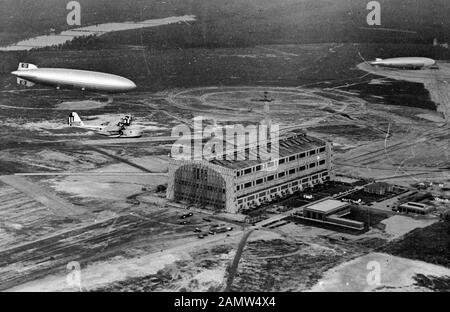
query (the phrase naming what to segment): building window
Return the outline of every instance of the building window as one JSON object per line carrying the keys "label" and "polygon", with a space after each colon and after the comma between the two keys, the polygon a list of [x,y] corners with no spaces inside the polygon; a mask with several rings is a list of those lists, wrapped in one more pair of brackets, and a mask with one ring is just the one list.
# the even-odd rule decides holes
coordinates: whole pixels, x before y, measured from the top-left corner
{"label": "building window", "polygon": [[295,174],[295,169],[291,169],[290,171],[289,169],[289,175]]}
{"label": "building window", "polygon": [[290,162],[295,160],[295,154],[294,156],[290,156],[289,159]]}
{"label": "building window", "polygon": [[282,172],[278,174],[278,178],[281,178],[285,176],[285,174],[286,173]]}
{"label": "building window", "polygon": [[251,184],[253,183],[249,182],[244,184],[244,188],[249,188],[253,185]]}
{"label": "building window", "polygon": [[306,166],[301,166],[300,168],[299,166],[299,171],[305,171],[306,170]]}
{"label": "building window", "polygon": [[261,171],[262,167],[263,166],[259,165],[255,167],[255,171]]}
{"label": "building window", "polygon": [[280,165],[285,163],[285,158],[281,159],[280,158],[279,163]]}
{"label": "building window", "polygon": [[322,153],[326,151],[326,148],[325,147],[321,147],[319,150],[320,153]]}
{"label": "building window", "polygon": [[244,170],[244,174],[250,174],[252,172],[252,168],[249,168]]}
{"label": "building window", "polygon": [[319,165],[324,165],[325,164],[325,160],[321,160],[320,162],[319,160]]}
{"label": "building window", "polygon": [[275,176],[273,175],[267,177],[267,181],[271,181],[274,180]]}
{"label": "building window", "polygon": [[262,184],[264,180],[262,178],[257,180],[256,181],[256,185]]}
{"label": "building window", "polygon": [[303,158],[306,157],[306,153],[301,153],[299,156],[299,158]]}
{"label": "building window", "polygon": [[316,150],[311,150],[313,151],[310,151],[309,155],[312,156],[310,155],[315,155],[316,154]]}
{"label": "building window", "polygon": [[314,168],[316,165],[316,163],[310,163],[309,166],[309,168]]}

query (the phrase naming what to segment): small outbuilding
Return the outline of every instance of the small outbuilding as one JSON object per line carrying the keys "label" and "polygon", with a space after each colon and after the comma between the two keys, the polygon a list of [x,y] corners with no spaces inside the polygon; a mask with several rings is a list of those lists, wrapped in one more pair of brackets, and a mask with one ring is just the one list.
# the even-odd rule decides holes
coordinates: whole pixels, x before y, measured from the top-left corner
{"label": "small outbuilding", "polygon": [[356,230],[360,230],[364,229],[364,223],[357,221],[343,218],[351,213],[351,207],[349,203],[348,203],[333,199],[327,199],[320,202],[307,206],[303,210],[302,218],[308,220],[329,224],[352,229]]}
{"label": "small outbuilding", "polygon": [[410,214],[425,215],[433,211],[433,207],[429,205],[424,204],[415,202],[407,202],[407,203],[400,205],[397,209],[398,212],[403,213]]}
{"label": "small outbuilding", "polygon": [[394,187],[393,185],[383,182],[378,182],[371,184],[364,187],[364,191],[371,194],[384,195],[393,191]]}

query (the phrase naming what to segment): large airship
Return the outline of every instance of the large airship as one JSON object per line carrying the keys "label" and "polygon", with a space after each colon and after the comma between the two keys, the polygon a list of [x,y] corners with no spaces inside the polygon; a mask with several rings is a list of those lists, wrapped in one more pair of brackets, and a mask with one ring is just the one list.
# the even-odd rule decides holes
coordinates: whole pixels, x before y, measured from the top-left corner
{"label": "large airship", "polygon": [[52,86],[59,90],[60,88],[76,89],[84,91],[95,91],[113,93],[121,93],[133,90],[137,87],[132,81],[123,77],[105,73],[90,71],[59,68],[39,68],[35,65],[27,63],[20,63],[17,71],[12,72],[11,74],[17,77],[17,83],[24,86],[31,87],[37,84]]}
{"label": "large airship", "polygon": [[374,61],[370,62],[370,65],[375,66],[394,68],[401,69],[408,69],[415,70],[429,68],[436,66],[436,61],[432,59],[423,57],[401,57],[397,58],[382,59],[378,58]]}

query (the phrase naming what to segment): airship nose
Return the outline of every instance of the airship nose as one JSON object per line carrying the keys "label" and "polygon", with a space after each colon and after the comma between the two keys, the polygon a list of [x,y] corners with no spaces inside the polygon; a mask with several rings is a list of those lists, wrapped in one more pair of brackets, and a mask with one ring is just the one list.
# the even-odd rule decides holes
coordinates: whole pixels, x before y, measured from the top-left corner
{"label": "airship nose", "polygon": [[20,71],[15,71],[11,72],[12,75],[16,76],[20,76]]}
{"label": "airship nose", "polygon": [[129,80],[128,79],[129,85],[129,87],[133,89],[135,89],[137,86],[133,81]]}
{"label": "airship nose", "polygon": [[136,88],[137,88],[136,84],[130,80],[129,79],[126,83],[125,89],[126,88],[128,90],[132,90]]}

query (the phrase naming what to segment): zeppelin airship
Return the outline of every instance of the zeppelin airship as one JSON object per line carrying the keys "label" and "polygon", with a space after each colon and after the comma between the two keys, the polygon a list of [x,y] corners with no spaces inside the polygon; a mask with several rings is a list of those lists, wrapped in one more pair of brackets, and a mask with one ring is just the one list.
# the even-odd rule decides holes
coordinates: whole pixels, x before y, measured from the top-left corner
{"label": "zeppelin airship", "polygon": [[17,71],[12,72],[11,74],[17,77],[17,83],[24,86],[31,87],[37,84],[52,86],[59,90],[63,88],[80,90],[85,91],[95,91],[111,93],[121,93],[130,91],[136,88],[135,83],[128,79],[115,75],[105,73],[90,71],[59,68],[39,68],[35,65],[27,63],[20,63]]}
{"label": "zeppelin airship", "polygon": [[401,69],[408,69],[415,70],[436,67],[436,61],[432,59],[423,57],[400,57],[398,58],[381,59],[377,58],[376,60],[369,63],[370,65],[375,66],[394,68]]}

